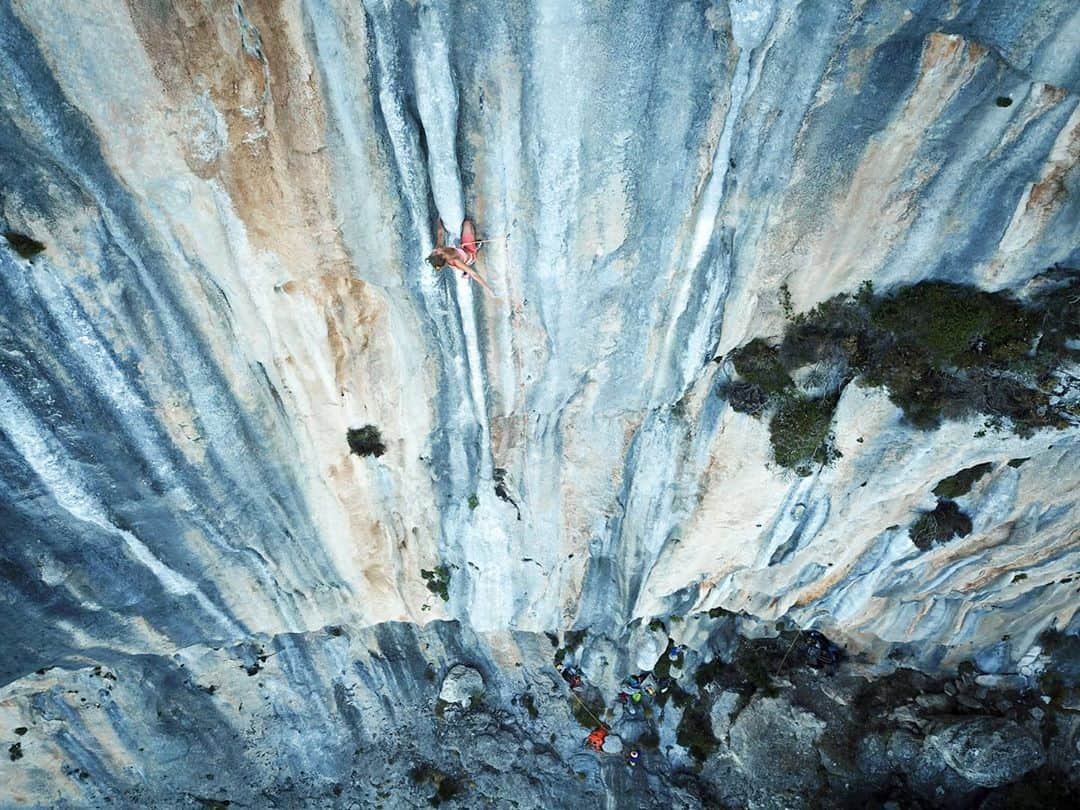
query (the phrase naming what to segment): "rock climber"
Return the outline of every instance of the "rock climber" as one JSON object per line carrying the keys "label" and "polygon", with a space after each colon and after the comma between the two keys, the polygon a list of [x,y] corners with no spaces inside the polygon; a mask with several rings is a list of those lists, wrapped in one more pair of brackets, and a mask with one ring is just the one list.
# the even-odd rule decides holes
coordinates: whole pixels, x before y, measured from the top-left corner
{"label": "rock climber", "polygon": [[560,670],[561,675],[573,691],[581,688],[583,684],[583,678],[579,671],[574,666],[563,666]]}
{"label": "rock climber", "polygon": [[602,752],[604,743],[609,732],[608,727],[604,724],[599,724],[587,737],[585,741],[585,746],[589,747],[598,752]]}
{"label": "rock climber", "polygon": [[807,644],[806,655],[808,664],[812,667],[825,670],[826,674],[831,675],[835,673],[842,657],[842,650],[820,632],[815,630],[806,631]]}
{"label": "rock climber", "polygon": [[463,277],[469,277],[481,285],[488,295],[494,298],[494,293],[484,280],[472,267],[475,263],[479,247],[472,222],[467,218],[462,222],[461,247],[449,246],[445,244],[445,230],[440,217],[438,221],[435,247],[426,259],[437,272],[448,265],[463,272]]}

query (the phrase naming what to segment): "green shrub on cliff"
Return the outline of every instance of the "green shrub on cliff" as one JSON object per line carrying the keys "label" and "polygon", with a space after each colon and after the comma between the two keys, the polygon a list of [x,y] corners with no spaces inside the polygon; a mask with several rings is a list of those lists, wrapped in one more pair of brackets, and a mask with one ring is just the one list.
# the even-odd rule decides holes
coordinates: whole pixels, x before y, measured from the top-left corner
{"label": "green shrub on cliff", "polygon": [[433,570],[429,570],[421,569],[421,577],[425,580],[427,589],[441,598],[445,601],[449,601],[449,587],[451,579],[451,572],[448,566],[444,564],[439,566]]}
{"label": "green shrub on cliff", "polygon": [[813,399],[802,395],[783,397],[770,422],[770,438],[775,461],[783,466],[792,469],[800,476],[810,475],[814,465],[831,463],[838,455],[829,429],[836,404],[836,398]]}
{"label": "green shrub on cliff", "polygon": [[386,446],[377,427],[373,425],[366,425],[360,428],[350,428],[347,432],[347,442],[350,448],[350,452],[358,455],[380,457],[386,452]]}
{"label": "green shrub on cliff", "polygon": [[[1080,271],[1055,267],[1031,283],[1035,290],[1025,303],[1004,292],[988,292],[969,286],[931,280],[898,288],[878,295],[867,281],[855,295],[840,294],[803,313],[792,315],[777,350],[758,338],[730,353],[737,378],[721,391],[735,410],[756,415],[772,410],[770,437],[776,462],[803,475],[836,457],[828,430],[840,390],[856,377],[870,386],[881,386],[914,426],[928,430],[944,420],[986,413],[992,427],[1008,427],[1023,436],[1042,428],[1061,428],[1080,420],[1080,414],[1050,399],[1056,381],[1052,373],[1074,353],[1068,342],[1080,338]],[[799,391],[791,377],[798,369],[807,369],[802,379],[819,392]],[[964,481],[944,484],[943,496],[958,497]]]}
{"label": "green shrub on cliff", "polygon": [[932,512],[922,513],[909,529],[909,536],[915,546],[925,551],[936,545],[945,543],[957,536],[961,537],[969,535],[973,527],[971,519],[959,509],[958,505],[952,500],[940,499]]}

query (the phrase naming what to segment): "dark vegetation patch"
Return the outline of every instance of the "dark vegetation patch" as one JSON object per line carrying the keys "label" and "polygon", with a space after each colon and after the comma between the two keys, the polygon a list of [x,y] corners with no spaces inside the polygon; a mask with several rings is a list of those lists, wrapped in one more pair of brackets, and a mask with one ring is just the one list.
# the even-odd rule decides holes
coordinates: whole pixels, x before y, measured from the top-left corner
{"label": "dark vegetation patch", "polygon": [[941,498],[950,499],[966,495],[975,483],[991,471],[993,464],[988,462],[964,469],[955,474],[940,481],[933,489],[933,494]]}
{"label": "dark vegetation patch", "polygon": [[654,728],[649,727],[637,738],[636,743],[640,748],[654,749],[658,749],[660,744],[660,740],[658,732]]}
{"label": "dark vegetation patch", "polygon": [[834,445],[829,426],[838,400],[834,397],[816,399],[801,395],[783,397],[770,422],[770,439],[775,460],[783,466],[793,470],[800,476],[810,475],[814,465],[825,465],[835,460],[839,454]]}
{"label": "dark vegetation patch", "polygon": [[667,647],[657,660],[652,670],[655,677],[659,680],[669,678],[672,662],[669,655],[674,643],[669,636]]}
{"label": "dark vegetation patch", "polygon": [[771,399],[765,391],[758,386],[741,380],[736,380],[727,387],[725,394],[730,405],[735,411],[752,415],[757,415],[764,411],[771,403]]}
{"label": "dark vegetation patch", "polygon": [[421,569],[421,576],[425,581],[427,589],[434,594],[439,596],[444,601],[449,601],[449,588],[452,574],[448,566],[444,564],[438,566],[433,570]]}
{"label": "dark vegetation patch", "polygon": [[349,428],[347,432],[347,441],[350,448],[350,452],[358,455],[380,457],[386,452],[386,446],[377,427],[373,425],[366,425],[359,428]]}
{"label": "dark vegetation patch", "polygon": [[445,773],[430,763],[421,763],[411,768],[408,775],[411,781],[418,786],[429,785],[435,788],[435,792],[428,800],[430,805],[437,806],[458,796],[465,792],[465,785],[462,780]]}
{"label": "dark vegetation patch", "polygon": [[11,761],[17,761],[23,757],[21,742],[16,742],[8,748],[9,757]]}
{"label": "dark vegetation patch", "polygon": [[605,710],[605,702],[603,697],[595,687],[590,687],[582,693],[575,693],[572,702],[572,713],[576,721],[584,728],[593,729],[602,721]]}
{"label": "dark vegetation patch", "polygon": [[734,350],[730,356],[736,372],[747,382],[757,386],[767,393],[779,393],[793,384],[792,380],[784,366],[780,361],[778,350],[759,338],[755,338],[743,346]]}
{"label": "dark vegetation patch", "polygon": [[940,499],[933,511],[924,513],[909,527],[909,536],[915,546],[924,551],[929,550],[932,546],[945,543],[957,536],[967,536],[972,531],[972,522],[969,516],[963,513],[953,500]]}
{"label": "dark vegetation patch", "polygon": [[679,745],[687,749],[696,760],[703,762],[719,748],[719,742],[713,734],[708,711],[703,704],[699,702],[687,707],[683,714],[676,731],[676,740]]}
{"label": "dark vegetation patch", "polygon": [[534,698],[531,693],[525,692],[521,699],[522,706],[523,705],[531,719],[536,719],[539,717],[539,712],[536,707]]}
{"label": "dark vegetation patch", "polygon": [[[876,294],[868,281],[854,294],[837,295],[805,313],[794,314],[786,289],[781,289],[781,305],[790,320],[778,348],[756,339],[730,353],[736,376],[721,392],[736,411],[758,415],[771,409],[770,434],[776,462],[803,475],[835,458],[829,427],[841,389],[853,380],[884,388],[912,425],[927,430],[946,420],[985,414],[988,427],[1010,429],[1023,437],[1043,428],[1063,428],[1080,419],[1074,407],[1051,402],[1051,392],[1058,384],[1053,372],[1076,353],[1065,344],[1080,337],[1080,270],[1053,267],[1028,285],[1036,291],[1022,302],[1005,292],[992,293],[969,286],[932,281],[897,288],[885,294]],[[805,374],[805,391],[792,381],[795,371]]]}
{"label": "dark vegetation patch", "polygon": [[520,508],[511,495],[506,481],[507,473],[505,469],[501,468],[495,468],[493,473],[494,487],[494,493],[498,498],[514,507],[517,514],[517,520],[522,520]]}
{"label": "dark vegetation patch", "polygon": [[45,250],[45,245],[41,242],[27,235],[11,231],[4,232],[4,238],[15,252],[24,259],[31,259]]}
{"label": "dark vegetation patch", "polygon": [[998,107],[1005,108],[1009,107],[1013,102],[1011,98],[1007,96],[998,96],[995,101],[995,102]]}
{"label": "dark vegetation patch", "polygon": [[[759,691],[768,696],[775,696],[777,692],[771,674],[779,671],[783,663],[792,664],[796,661],[790,657],[790,651],[798,633],[792,632],[773,638],[750,639],[741,636],[729,659],[717,656],[712,661],[699,665],[694,672],[693,679],[698,695],[727,690],[734,690],[746,695]],[[669,697],[676,706],[690,705],[700,699],[672,680],[668,692],[658,695],[658,703],[665,706]],[[653,672],[659,681],[667,680],[670,670],[668,651],[657,660]]]}
{"label": "dark vegetation patch", "polygon": [[1008,465],[1013,468],[1018,468],[1030,459],[1030,457],[1025,457],[1021,458],[1016,458],[1009,460]]}

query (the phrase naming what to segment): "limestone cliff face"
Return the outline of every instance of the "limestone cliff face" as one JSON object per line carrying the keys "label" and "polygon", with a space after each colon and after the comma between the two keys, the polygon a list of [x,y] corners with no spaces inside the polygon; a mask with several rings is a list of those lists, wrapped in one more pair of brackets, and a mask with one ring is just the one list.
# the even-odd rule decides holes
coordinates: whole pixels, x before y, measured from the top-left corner
{"label": "limestone cliff face", "polygon": [[[1069,2],[565,2],[284,0],[222,4],[191,0],[0,0],[0,214],[5,232],[28,235],[46,247],[31,259],[0,248],[0,624],[5,640],[0,683],[59,662],[113,655],[171,656],[193,645],[233,646],[251,638],[450,617],[480,633],[585,628],[618,640],[632,619],[724,609],[821,628],[876,661],[897,644],[926,669],[950,666],[1010,638],[1003,656],[1019,660],[1042,629],[1067,626],[1076,608],[1078,431],[1044,431],[1027,438],[982,429],[981,419],[916,431],[881,390],[848,386],[832,426],[843,458],[803,479],[771,462],[766,423],[735,412],[716,392],[732,370],[714,359],[750,339],[782,332],[781,283],[801,310],[870,279],[878,289],[935,278],[1018,292],[1049,265],[1080,263],[1080,12]],[[906,531],[940,479],[984,461],[993,467],[960,502],[975,523],[971,535],[924,553]],[[499,297],[424,264],[438,215],[454,230],[467,213],[489,239],[478,266]],[[350,454],[345,431],[369,423],[379,428],[388,450],[378,458]],[[427,589],[421,570],[450,571],[447,603]],[[691,645],[703,639],[687,622],[672,634]]]}

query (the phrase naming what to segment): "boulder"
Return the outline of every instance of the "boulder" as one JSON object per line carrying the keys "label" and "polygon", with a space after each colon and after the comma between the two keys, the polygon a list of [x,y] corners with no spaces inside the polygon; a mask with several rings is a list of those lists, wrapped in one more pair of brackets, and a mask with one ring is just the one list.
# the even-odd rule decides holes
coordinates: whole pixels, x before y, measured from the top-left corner
{"label": "boulder", "polygon": [[973,718],[959,718],[951,722],[938,724],[926,737],[926,747],[940,755],[945,764],[973,784],[990,788],[1014,782],[1027,773],[1042,766],[1046,759],[1042,744],[1024,728],[1015,722],[995,717],[977,717]]}
{"label": "boulder", "polygon": [[647,632],[643,635],[635,652],[635,665],[638,672],[651,671],[667,646],[667,634],[660,630]]}
{"label": "boulder", "polygon": [[482,695],[484,691],[484,681],[478,670],[459,664],[451,668],[444,679],[439,695],[439,699],[447,703],[459,705],[465,707],[469,706],[474,695]]}
{"label": "boulder", "polygon": [[795,707],[786,700],[774,698],[759,698],[751,701],[734,720],[729,733],[731,751],[743,772],[764,792],[774,795],[781,792],[814,792],[821,788],[824,779],[816,744],[826,724],[815,715]]}
{"label": "boulder", "polygon": [[600,636],[589,638],[588,643],[579,653],[579,667],[586,680],[604,690],[609,691],[614,687],[616,678],[612,664],[620,659],[620,652],[612,641]]}
{"label": "boulder", "polygon": [[1007,672],[1012,664],[1012,651],[1010,641],[1000,641],[976,654],[973,659],[975,664],[982,673],[995,675]]}
{"label": "boulder", "polygon": [[732,724],[732,717],[738,710],[742,702],[742,696],[736,691],[725,691],[719,695],[712,705],[709,716],[712,733],[717,739],[722,741],[726,739]]}
{"label": "boulder", "polygon": [[624,747],[621,739],[618,735],[612,734],[608,734],[603,743],[602,749],[605,753],[616,754],[621,753]]}

